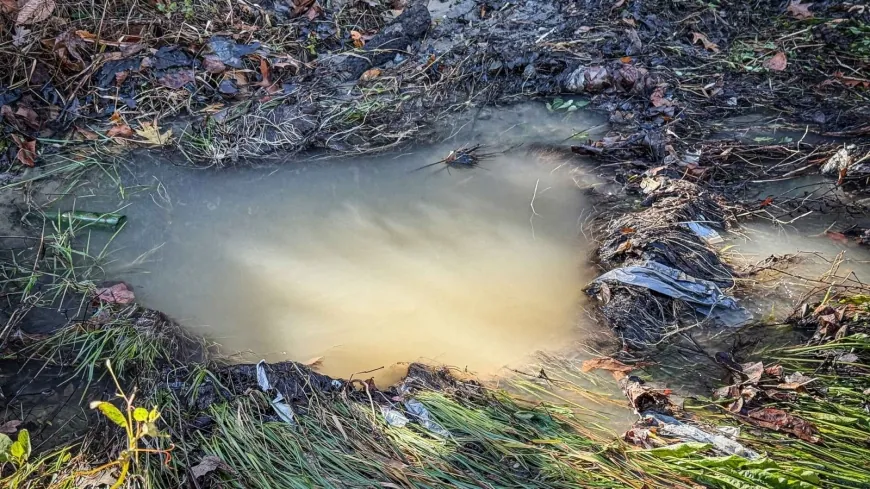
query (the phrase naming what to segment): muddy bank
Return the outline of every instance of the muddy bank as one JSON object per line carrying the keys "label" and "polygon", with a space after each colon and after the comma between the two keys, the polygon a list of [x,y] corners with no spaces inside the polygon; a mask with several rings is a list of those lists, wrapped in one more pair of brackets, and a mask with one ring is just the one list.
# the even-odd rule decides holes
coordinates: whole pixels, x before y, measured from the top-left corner
{"label": "muddy bank", "polygon": [[[861,35],[867,12],[826,1],[795,10],[774,2],[710,6],[660,1],[601,2],[477,1],[433,2],[302,2],[291,9],[273,3],[236,5],[204,2],[183,6],[110,3],[88,18],[77,17],[75,4],[53,4],[36,17],[11,5],[3,15],[7,32],[18,32],[5,55],[11,70],[2,91],[6,167],[19,172],[22,166],[50,161],[54,153],[73,150],[95,158],[92,147],[107,145],[110,153],[131,145],[175,148],[196,162],[225,164],[272,152],[322,148],[343,152],[371,151],[422,138],[458,111],[546,95],[575,94],[608,113],[613,127],[623,133],[650,133],[646,146],[658,162],[666,156],[668,144],[678,148],[708,131],[698,122],[762,109],[776,113],[782,120],[826,134],[856,137],[867,136],[866,51]],[[207,26],[196,31],[187,25]]]}

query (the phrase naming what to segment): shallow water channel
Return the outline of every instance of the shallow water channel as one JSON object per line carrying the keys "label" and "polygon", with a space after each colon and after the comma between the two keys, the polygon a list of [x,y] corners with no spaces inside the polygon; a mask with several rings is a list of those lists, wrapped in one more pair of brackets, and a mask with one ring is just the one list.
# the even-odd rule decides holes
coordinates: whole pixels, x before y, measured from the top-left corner
{"label": "shallow water channel", "polygon": [[[408,362],[419,360],[464,368],[486,378],[504,368],[524,366],[535,352],[564,350],[595,335],[598,329],[584,313],[582,288],[595,274],[586,263],[589,246],[582,233],[583,217],[594,203],[585,201],[580,188],[598,183],[594,177],[559,159],[533,156],[523,147],[483,160],[477,169],[448,169],[442,164],[414,171],[473,141],[487,144],[485,151],[502,151],[520,142],[559,142],[585,127],[601,124],[592,115],[552,115],[540,104],[496,112],[465,126],[464,137],[403,153],[333,160],[293,159],[264,167],[202,170],[174,166],[165,161],[140,163],[125,177],[128,224],[111,245],[118,250],[105,276],[126,280],[142,304],[165,312],[188,328],[220,344],[224,352],[245,361],[290,359],[318,363],[320,372],[339,377],[372,378],[382,387],[400,379]],[[84,210],[111,203],[112,183],[103,183],[93,197],[78,197],[74,205]]]}

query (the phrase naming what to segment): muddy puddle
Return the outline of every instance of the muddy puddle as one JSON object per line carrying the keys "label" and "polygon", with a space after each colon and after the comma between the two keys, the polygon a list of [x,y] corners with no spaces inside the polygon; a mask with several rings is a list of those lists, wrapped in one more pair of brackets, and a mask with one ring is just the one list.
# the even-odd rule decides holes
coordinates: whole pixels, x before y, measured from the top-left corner
{"label": "muddy puddle", "polygon": [[[158,160],[133,165],[123,177],[127,199],[120,203],[110,194],[118,192],[116,183],[107,180],[80,194],[73,204],[80,209],[123,205],[129,222],[110,245],[115,251],[104,274],[132,285],[140,304],[166,312],[192,331],[220,344],[224,353],[241,361],[290,360],[317,363],[320,372],[339,377],[373,378],[382,387],[402,378],[408,362],[417,360],[460,367],[485,378],[528,364],[537,351],[579,350],[576,345],[602,341],[607,335],[585,314],[583,288],[596,274],[587,262],[590,245],[582,230],[592,206],[583,189],[602,184],[591,174],[563,160],[531,152],[520,143],[557,143],[604,121],[591,114],[553,114],[538,104],[482,113],[459,124],[444,143],[394,154],[334,160],[297,159],[257,168],[197,170]],[[443,164],[417,169],[447,156],[456,147],[484,143],[484,152],[497,152],[474,169],[448,168]]]}

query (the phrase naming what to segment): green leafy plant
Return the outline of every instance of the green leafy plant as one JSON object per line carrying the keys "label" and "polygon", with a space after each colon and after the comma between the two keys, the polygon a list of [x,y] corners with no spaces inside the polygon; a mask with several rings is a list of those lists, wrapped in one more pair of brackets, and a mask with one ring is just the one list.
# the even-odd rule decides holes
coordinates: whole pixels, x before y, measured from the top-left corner
{"label": "green leafy plant", "polygon": [[134,406],[135,391],[128,395],[123,391],[110,363],[107,359],[106,366],[118,390],[117,396],[123,399],[125,404],[124,412],[108,401],[95,401],[91,403],[90,408],[99,410],[105,417],[125,430],[127,441],[127,448],[121,451],[117,459],[90,470],[76,474],[79,476],[92,475],[113,467],[120,467],[120,473],[111,489],[116,489],[122,486],[128,475],[132,464],[137,462],[138,455],[144,453],[156,453],[165,455],[167,463],[170,457],[170,453],[175,447],[171,444],[165,449],[140,447],[140,443],[143,439],[165,437],[157,428],[156,423],[161,416],[156,406],[149,410],[143,407]]}
{"label": "green leafy plant", "polygon": [[587,106],[591,102],[584,100],[573,100],[575,99],[564,100],[560,98],[557,98],[546,104],[548,111],[553,112],[557,111],[572,112]]}
{"label": "green leafy plant", "polygon": [[9,436],[0,433],[0,463],[12,462],[16,466],[24,465],[31,454],[31,447],[29,433],[25,428],[18,432],[17,441],[13,441]]}

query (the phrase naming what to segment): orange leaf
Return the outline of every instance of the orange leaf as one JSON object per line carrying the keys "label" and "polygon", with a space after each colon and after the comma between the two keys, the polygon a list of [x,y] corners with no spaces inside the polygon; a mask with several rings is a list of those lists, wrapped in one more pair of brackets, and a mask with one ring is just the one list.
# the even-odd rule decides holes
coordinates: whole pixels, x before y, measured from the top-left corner
{"label": "orange leaf", "polygon": [[380,76],[382,72],[379,68],[373,68],[366,71],[361,75],[360,80],[364,82],[372,80]]}
{"label": "orange leaf", "polygon": [[260,68],[262,79],[259,84],[263,87],[271,85],[270,76],[271,72],[268,63],[265,58],[261,57],[260,60]]}
{"label": "orange leaf", "polygon": [[128,125],[124,124],[120,124],[114,126],[107,131],[106,136],[112,138],[130,138],[134,136],[134,131]]}
{"label": "orange leaf", "polygon": [[767,198],[763,200],[760,204],[760,207],[764,207],[768,206],[772,204],[774,200],[773,197],[767,197]]}
{"label": "orange leaf", "polygon": [[764,62],[763,65],[764,67],[773,71],[782,71],[786,69],[787,65],[787,58],[784,52],[779,51],[775,55]]}
{"label": "orange leaf", "polygon": [[623,56],[625,57],[621,57],[620,60],[621,62],[627,64],[631,62],[632,60],[633,59],[629,56]]}

